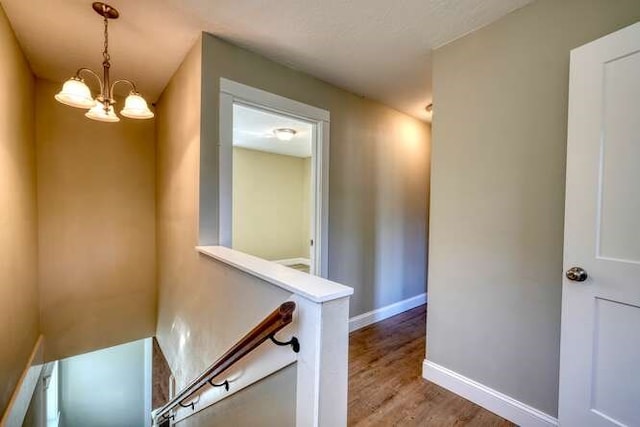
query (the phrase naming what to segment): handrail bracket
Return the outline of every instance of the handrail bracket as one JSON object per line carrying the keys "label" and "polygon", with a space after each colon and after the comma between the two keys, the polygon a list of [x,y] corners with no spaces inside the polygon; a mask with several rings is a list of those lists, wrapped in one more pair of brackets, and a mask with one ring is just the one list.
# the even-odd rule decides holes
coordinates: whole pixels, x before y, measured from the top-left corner
{"label": "handrail bracket", "polygon": [[275,338],[275,334],[271,334],[269,337],[274,344],[280,346],[287,346],[291,345],[292,349],[295,353],[299,353],[300,349],[300,345],[299,340],[295,336],[290,339],[289,341],[285,342],[280,341]]}
{"label": "handrail bracket", "polygon": [[229,391],[229,384],[228,380],[226,380],[222,383],[218,384],[215,384],[211,378],[209,381],[208,379],[209,384],[213,387],[224,387],[226,391]]}

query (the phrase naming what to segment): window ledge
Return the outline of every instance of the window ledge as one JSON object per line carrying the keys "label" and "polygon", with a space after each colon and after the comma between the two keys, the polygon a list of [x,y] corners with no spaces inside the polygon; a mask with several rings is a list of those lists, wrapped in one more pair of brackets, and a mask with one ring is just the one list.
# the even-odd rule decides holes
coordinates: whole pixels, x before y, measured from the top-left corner
{"label": "window ledge", "polygon": [[266,281],[286,290],[317,303],[321,303],[353,295],[353,288],[312,275],[301,272],[294,269],[222,246],[199,246],[195,249],[202,254]]}

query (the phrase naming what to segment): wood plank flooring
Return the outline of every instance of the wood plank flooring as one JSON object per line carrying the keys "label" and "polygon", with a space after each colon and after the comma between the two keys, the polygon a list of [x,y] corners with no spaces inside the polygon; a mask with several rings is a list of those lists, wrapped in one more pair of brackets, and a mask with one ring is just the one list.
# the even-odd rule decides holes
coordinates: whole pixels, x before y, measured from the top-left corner
{"label": "wood plank flooring", "polygon": [[349,365],[349,426],[432,426],[436,427],[461,426],[513,426],[515,425],[490,412],[422,378],[421,369],[425,354],[426,306],[422,306],[355,332],[350,335]]}

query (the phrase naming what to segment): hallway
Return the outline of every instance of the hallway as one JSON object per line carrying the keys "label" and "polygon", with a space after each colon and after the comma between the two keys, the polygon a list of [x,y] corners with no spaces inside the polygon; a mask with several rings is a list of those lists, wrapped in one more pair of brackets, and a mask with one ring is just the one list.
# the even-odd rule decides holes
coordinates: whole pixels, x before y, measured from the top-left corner
{"label": "hallway", "polygon": [[425,344],[426,306],[425,305],[354,332],[350,335],[348,420],[350,426],[513,426],[513,424],[482,408],[442,388],[423,379],[421,375],[421,368],[425,355]]}

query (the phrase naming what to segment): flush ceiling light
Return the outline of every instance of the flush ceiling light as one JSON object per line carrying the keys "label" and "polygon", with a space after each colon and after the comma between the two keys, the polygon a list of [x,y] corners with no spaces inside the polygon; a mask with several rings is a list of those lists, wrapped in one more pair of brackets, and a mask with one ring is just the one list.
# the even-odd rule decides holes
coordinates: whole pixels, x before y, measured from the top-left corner
{"label": "flush ceiling light", "polygon": [[283,141],[289,141],[295,136],[297,132],[293,129],[289,128],[278,128],[280,129],[275,129],[273,132],[277,139]]}
{"label": "flush ceiling light", "polygon": [[[102,2],[95,2],[91,5],[97,13],[103,17],[104,27],[103,74],[102,78],[95,72],[88,68],[80,68],[75,75],[65,82],[60,92],[54,96],[56,100],[66,105],[89,110],[85,116],[91,119],[106,122],[119,122],[119,117],[115,114],[114,107],[116,102],[114,98],[114,89],[117,84],[123,83],[128,85],[131,89],[129,94],[125,101],[125,105],[121,112],[123,116],[134,119],[147,119],[155,116],[149,108],[147,102],[138,92],[134,83],[129,80],[120,79],[110,83],[110,56],[108,50],[108,20],[119,18],[119,12],[114,8]],[[100,87],[100,94],[94,99],[82,76],[88,74],[96,78]]]}

